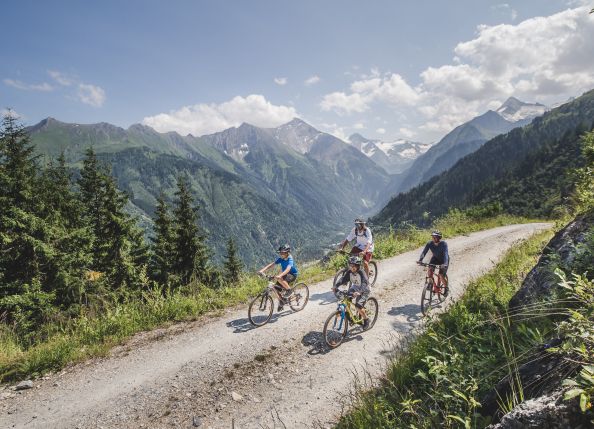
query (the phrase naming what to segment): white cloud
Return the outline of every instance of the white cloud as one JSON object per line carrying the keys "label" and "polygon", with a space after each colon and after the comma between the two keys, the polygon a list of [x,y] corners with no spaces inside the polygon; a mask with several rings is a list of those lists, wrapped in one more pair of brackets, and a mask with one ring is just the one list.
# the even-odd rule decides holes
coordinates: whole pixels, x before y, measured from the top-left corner
{"label": "white cloud", "polygon": [[409,130],[411,129],[404,127],[398,128],[401,135],[407,138],[411,138],[415,136],[416,134],[413,130]]}
{"label": "white cloud", "polygon": [[353,128],[359,130],[364,129],[366,128],[364,124],[362,123],[355,123],[353,126]]}
{"label": "white cloud", "polygon": [[48,74],[59,84],[63,86],[69,86],[73,84],[74,83],[74,79],[58,71],[52,70],[48,70]]}
{"label": "white cloud", "polygon": [[[426,119],[420,129],[436,134],[445,132],[496,105],[511,95],[526,101],[549,104],[578,95],[594,87],[594,57],[592,47],[594,36],[594,16],[589,14],[591,6],[570,9],[545,17],[534,17],[515,24],[485,25],[478,26],[476,36],[471,40],[460,42],[455,48],[452,63],[426,68],[419,76],[420,83],[413,86],[397,73],[381,73],[375,69],[369,74],[351,83],[348,91],[338,91],[324,96],[320,105],[322,110],[343,114],[366,111],[376,107],[389,108],[397,116],[402,113],[420,115]],[[514,14],[513,10],[506,2],[496,8]]]}
{"label": "white cloud", "polygon": [[80,83],[78,86],[78,90],[77,94],[80,101],[91,106],[96,107],[101,107],[105,101],[106,97],[105,92],[101,87],[95,85],[89,84]]}
{"label": "white cloud", "polygon": [[306,86],[310,86],[316,84],[320,82],[320,77],[316,75],[314,75],[304,81],[304,83]]}
{"label": "white cloud", "polygon": [[378,128],[377,130],[376,128],[376,133],[380,134],[382,135],[386,133],[386,130],[383,128]]}
{"label": "white cloud", "polygon": [[277,85],[282,86],[286,85],[288,81],[289,80],[285,77],[277,77],[279,78],[274,78],[274,81]]}
{"label": "white cloud", "polygon": [[236,96],[232,100],[219,104],[199,104],[183,107],[177,110],[144,118],[142,122],[160,132],[175,131],[183,135],[190,133],[198,136],[216,132],[239,125],[244,122],[261,127],[275,127],[285,123],[298,116],[295,108],[282,105],[273,105],[261,95],[252,94],[246,97]]}
{"label": "white cloud", "polygon": [[8,86],[22,90],[33,91],[49,92],[54,90],[54,87],[49,84],[45,82],[38,84],[28,84],[18,80],[8,79],[4,79],[3,82]]}
{"label": "white cloud", "polygon": [[518,15],[516,10],[512,8],[509,4],[505,3],[501,3],[503,4],[499,4],[491,6],[492,11],[493,10],[498,11],[498,10],[510,14],[511,21],[515,21]]}

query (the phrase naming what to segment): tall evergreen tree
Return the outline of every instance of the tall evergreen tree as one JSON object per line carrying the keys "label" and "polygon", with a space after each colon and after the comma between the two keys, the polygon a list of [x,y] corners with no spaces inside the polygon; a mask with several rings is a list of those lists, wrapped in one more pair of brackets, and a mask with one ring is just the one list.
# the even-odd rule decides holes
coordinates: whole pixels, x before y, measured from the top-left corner
{"label": "tall evergreen tree", "polygon": [[151,277],[161,284],[166,285],[173,270],[175,258],[174,252],[175,248],[175,239],[172,221],[163,193],[161,193],[157,200],[157,205],[155,213],[155,236],[151,238],[153,243],[151,259]]}
{"label": "tall evergreen tree", "polygon": [[209,259],[204,235],[198,225],[198,215],[197,208],[193,206],[193,199],[190,193],[188,184],[185,178],[180,177],[177,184],[178,188],[176,192],[177,204],[174,210],[175,234],[175,260],[173,270],[183,284],[188,283],[194,274],[199,281],[205,282],[208,278],[208,265]]}
{"label": "tall evergreen tree", "polygon": [[232,237],[230,237],[227,242],[227,250],[226,259],[224,265],[224,271],[225,279],[228,284],[232,284],[238,280],[241,274],[242,269],[243,265],[237,256],[237,249],[234,241]]}

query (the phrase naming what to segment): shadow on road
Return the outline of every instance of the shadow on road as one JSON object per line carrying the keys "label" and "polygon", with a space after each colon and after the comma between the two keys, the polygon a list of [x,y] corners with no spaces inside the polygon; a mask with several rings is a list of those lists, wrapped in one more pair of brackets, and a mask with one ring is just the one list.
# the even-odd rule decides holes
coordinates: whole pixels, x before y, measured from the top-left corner
{"label": "shadow on road", "polygon": [[[242,333],[250,331],[259,327],[252,325],[247,317],[243,318],[237,319],[227,322],[225,325],[233,329],[233,333]],[[283,310],[282,312],[276,312],[272,314],[270,321],[266,324],[271,324],[276,322],[280,319],[286,316],[290,315],[294,313],[291,309],[287,310]]]}
{"label": "shadow on road", "polygon": [[[318,331],[311,331],[302,338],[301,343],[306,347],[310,347],[310,349],[306,352],[310,355],[324,355],[334,350],[328,346],[325,342],[323,337],[323,333]],[[354,340],[360,341],[364,339],[363,338],[359,329],[355,328],[352,332],[350,329],[346,337],[341,344],[342,347],[344,344]]]}
{"label": "shadow on road", "polygon": [[311,301],[322,301],[318,304],[320,305],[324,305],[335,304],[337,300],[336,299],[332,291],[326,291],[328,292],[324,292],[311,295],[310,298]]}
{"label": "shadow on road", "polygon": [[422,318],[420,305],[414,304],[407,304],[402,306],[396,307],[392,307],[387,313],[388,315],[393,316],[405,316],[408,323],[412,323],[420,321]]}

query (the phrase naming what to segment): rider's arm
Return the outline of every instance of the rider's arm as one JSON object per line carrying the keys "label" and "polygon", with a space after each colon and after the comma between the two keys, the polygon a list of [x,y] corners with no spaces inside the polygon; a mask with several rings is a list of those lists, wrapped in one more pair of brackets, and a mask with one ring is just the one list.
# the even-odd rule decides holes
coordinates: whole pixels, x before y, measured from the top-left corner
{"label": "rider's arm", "polygon": [[341,286],[347,283],[348,283],[350,276],[350,271],[346,271],[343,275],[337,282],[335,285],[336,286]]}
{"label": "rider's arm", "polygon": [[429,249],[430,243],[431,242],[427,243],[419,258],[419,261],[422,261]]}
{"label": "rider's arm", "polygon": [[447,243],[443,242],[444,246],[444,265],[448,266],[449,264],[449,255]]}
{"label": "rider's arm", "polygon": [[341,250],[342,248],[343,250],[347,243],[355,239],[356,235],[355,234],[355,228],[353,228],[348,235],[343,241],[342,243]]}
{"label": "rider's arm", "polygon": [[368,240],[367,241],[366,247],[363,249],[363,253],[366,253],[369,249],[371,246],[373,242],[373,239],[371,230],[368,228],[366,228],[366,236]]}
{"label": "rider's arm", "polygon": [[275,265],[276,262],[271,262],[271,263],[267,265],[260,270],[259,269],[259,273],[263,274],[266,271]]}
{"label": "rider's arm", "polygon": [[370,291],[368,279],[368,277],[365,271],[366,270],[360,270],[361,280],[361,287],[363,291],[369,293]]}

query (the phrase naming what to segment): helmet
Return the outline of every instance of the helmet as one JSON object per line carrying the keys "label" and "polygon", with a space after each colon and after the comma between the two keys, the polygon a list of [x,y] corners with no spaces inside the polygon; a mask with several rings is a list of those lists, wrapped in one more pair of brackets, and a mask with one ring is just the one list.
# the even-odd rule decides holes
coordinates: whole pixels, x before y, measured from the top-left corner
{"label": "helmet", "polygon": [[356,218],[354,222],[356,225],[361,224],[365,225],[366,223],[366,221],[361,217],[357,217],[359,218]]}
{"label": "helmet", "polygon": [[432,238],[434,235],[434,237],[438,237],[440,240],[442,237],[442,233],[440,231],[436,230],[434,230],[431,234]]}
{"label": "helmet", "polygon": [[284,244],[280,246],[277,251],[280,253],[283,252],[289,253],[291,250],[291,248],[289,244]]}
{"label": "helmet", "polygon": [[361,259],[357,256],[351,256],[348,261],[349,265],[355,265],[360,266],[361,264]]}

